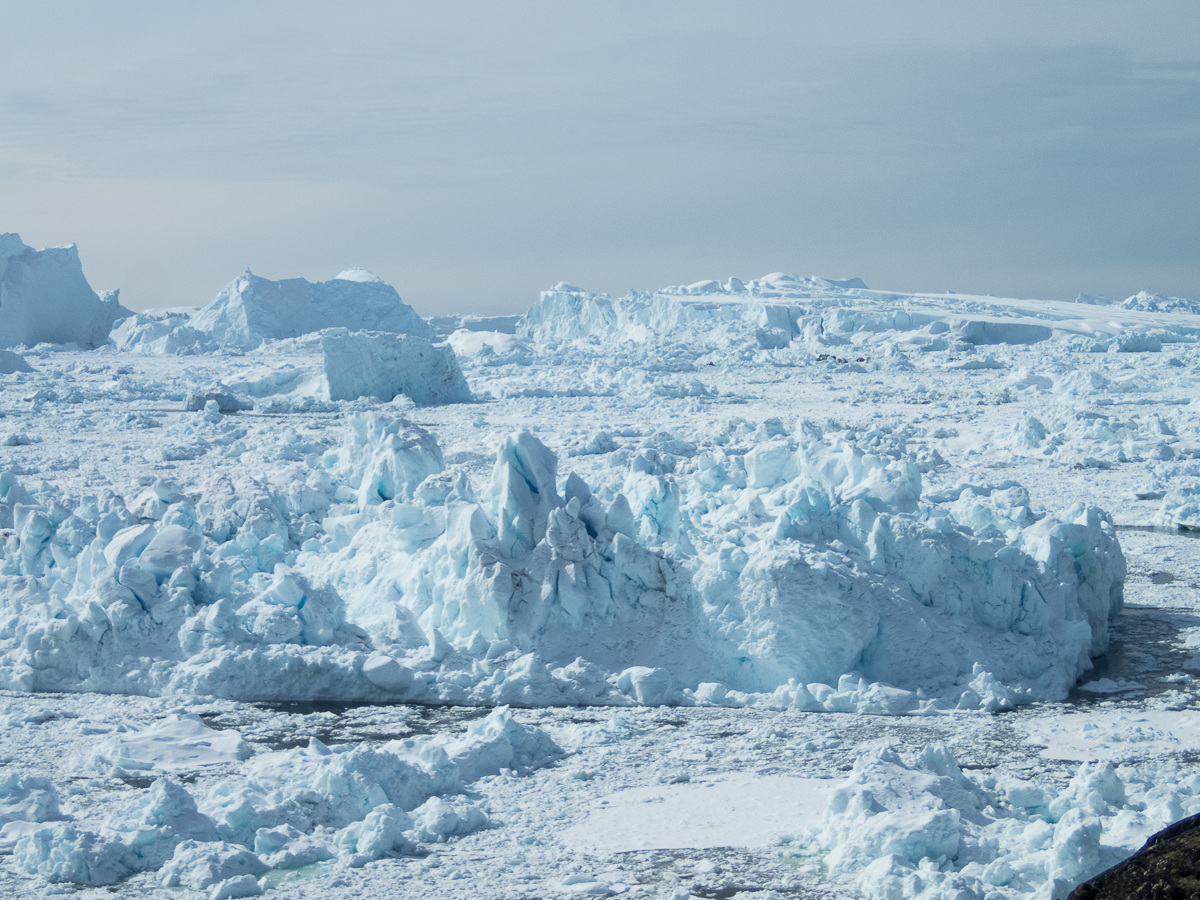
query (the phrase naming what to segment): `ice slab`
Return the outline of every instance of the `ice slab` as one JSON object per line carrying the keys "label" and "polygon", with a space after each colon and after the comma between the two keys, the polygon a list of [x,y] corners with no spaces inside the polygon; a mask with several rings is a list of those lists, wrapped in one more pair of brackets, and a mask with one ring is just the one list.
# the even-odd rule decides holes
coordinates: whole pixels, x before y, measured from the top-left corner
{"label": "ice slab", "polygon": [[114,734],[104,739],[88,754],[87,767],[93,770],[106,772],[118,770],[128,773],[151,770],[168,773],[191,772],[203,767],[233,763],[248,759],[254,752],[236,730],[212,730],[196,714],[170,714],[160,723],[141,730]]}
{"label": "ice slab", "polygon": [[0,373],[5,375],[20,372],[33,372],[32,368],[22,356],[9,350],[0,350]]}
{"label": "ice slab", "polygon": [[386,403],[402,393],[419,405],[432,405],[471,402],[471,392],[459,368],[453,348],[444,344],[435,345],[422,336],[363,331],[352,332],[338,329],[324,332],[321,338],[321,349],[324,356],[325,399],[337,401],[371,396]]}

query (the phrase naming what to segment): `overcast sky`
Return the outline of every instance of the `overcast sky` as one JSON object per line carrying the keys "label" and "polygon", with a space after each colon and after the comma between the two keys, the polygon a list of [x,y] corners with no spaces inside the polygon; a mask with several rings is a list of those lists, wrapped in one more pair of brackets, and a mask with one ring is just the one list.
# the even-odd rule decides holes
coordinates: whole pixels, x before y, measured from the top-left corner
{"label": "overcast sky", "polygon": [[120,287],[126,306],[204,305],[247,266],[263,277],[324,280],[353,265],[377,272],[421,312],[521,311],[559,279],[607,293],[777,272],[863,278],[870,287],[1070,299],[1081,291],[1121,298],[1142,289],[1200,299],[1200,2],[964,2],[728,3],[682,2],[578,3],[212,2],[7,3],[0,17],[0,226],[38,247],[77,243],[93,288]]}

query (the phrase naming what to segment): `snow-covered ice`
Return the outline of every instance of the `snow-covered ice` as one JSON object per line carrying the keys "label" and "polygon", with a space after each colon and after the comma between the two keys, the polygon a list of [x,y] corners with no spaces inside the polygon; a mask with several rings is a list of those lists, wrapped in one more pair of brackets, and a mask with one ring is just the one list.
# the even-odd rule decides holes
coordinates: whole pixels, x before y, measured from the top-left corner
{"label": "snow-covered ice", "polygon": [[743,776],[688,779],[651,787],[630,788],[600,800],[584,822],[564,831],[564,840],[586,851],[616,853],[653,849],[740,847],[768,847],[795,833],[797,823],[817,819],[826,806],[831,783],[827,780],[780,775]]}
{"label": "snow-covered ice", "polygon": [[6,394],[0,409],[0,756],[0,882],[33,897],[72,882],[148,896],[164,888],[212,896],[331,896],[732,895],[1013,898],[1058,896],[1200,804],[1194,761],[1200,545],[1182,529],[1200,527],[1200,436],[1197,413],[1199,311],[1191,301],[1142,293],[1120,305],[1092,297],[1073,303],[874,291],[859,282],[776,275],[606,297],[560,283],[520,318],[448,316],[426,324],[373,274],[352,269],[325,283],[240,277],[206,308],[127,316],[99,350],[28,332],[0,362]]}

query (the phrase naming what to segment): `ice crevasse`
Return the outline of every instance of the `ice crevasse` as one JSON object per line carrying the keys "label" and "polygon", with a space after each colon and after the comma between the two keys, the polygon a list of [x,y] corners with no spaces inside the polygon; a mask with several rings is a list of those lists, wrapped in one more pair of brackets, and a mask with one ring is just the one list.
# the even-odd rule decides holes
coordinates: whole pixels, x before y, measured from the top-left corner
{"label": "ice crevasse", "polygon": [[158,482],[132,501],[33,494],[8,473],[0,478],[0,527],[7,528],[0,574],[0,683],[10,689],[199,694],[245,699],[297,698],[398,699],[478,704],[764,703],[797,708],[904,714],[955,708],[1000,709],[1034,699],[1061,698],[1107,645],[1109,617],[1120,608],[1126,565],[1107,514],[1080,503],[1056,517],[1033,514],[1024,491],[1014,484],[962,486],[926,499],[919,471],[903,456],[876,455],[811,423],[780,432],[741,455],[714,446],[681,467],[650,449],[592,479],[559,475],[557,456],[527,430],[503,439],[488,484],[474,485],[463,468],[446,464],[435,435],[402,419],[357,414],[341,446],[301,463],[283,462],[259,479],[217,473],[194,487]]}

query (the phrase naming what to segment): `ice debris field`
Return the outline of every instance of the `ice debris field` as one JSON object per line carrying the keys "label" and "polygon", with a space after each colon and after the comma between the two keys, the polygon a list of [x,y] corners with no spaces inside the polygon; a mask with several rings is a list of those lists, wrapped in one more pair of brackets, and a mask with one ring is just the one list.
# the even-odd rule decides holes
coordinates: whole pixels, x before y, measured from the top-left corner
{"label": "ice debris field", "polygon": [[240,275],[204,309],[131,312],[88,286],[75,247],[35,251],[8,233],[0,247],[0,884],[9,896],[350,897],[685,897],[1060,898],[1171,822],[1199,811],[1200,663],[1200,407],[1200,303],[1143,292],[1120,303],[1083,295],[1074,303],[869,290],[863,283],[777,274],[610,297],[560,283],[519,315],[420,317],[374,274],[352,268],[325,282]]}

